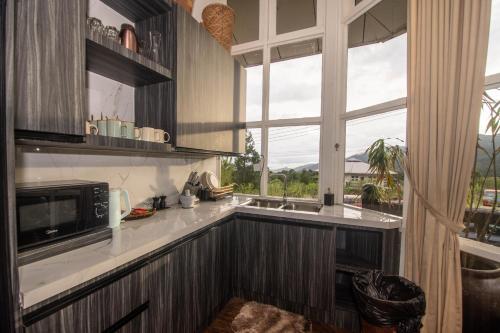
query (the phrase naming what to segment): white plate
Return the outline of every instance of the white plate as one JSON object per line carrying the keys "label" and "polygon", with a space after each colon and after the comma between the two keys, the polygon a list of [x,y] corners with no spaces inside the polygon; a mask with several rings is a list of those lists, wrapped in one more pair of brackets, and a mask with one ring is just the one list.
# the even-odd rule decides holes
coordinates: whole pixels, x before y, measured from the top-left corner
{"label": "white plate", "polygon": [[220,185],[219,181],[215,174],[209,171],[207,173],[206,179],[208,187],[212,188],[210,189],[218,188]]}

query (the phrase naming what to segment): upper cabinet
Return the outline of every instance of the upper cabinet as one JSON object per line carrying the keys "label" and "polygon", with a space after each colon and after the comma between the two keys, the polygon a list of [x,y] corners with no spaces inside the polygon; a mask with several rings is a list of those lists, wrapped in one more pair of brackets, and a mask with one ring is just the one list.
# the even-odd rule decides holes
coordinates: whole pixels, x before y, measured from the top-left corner
{"label": "upper cabinet", "polygon": [[245,79],[243,70],[237,61],[206,31],[204,27],[183,10],[179,8],[177,12],[177,71],[176,76],[177,90],[176,94],[177,108],[177,136],[176,145],[180,148],[214,151],[225,153],[243,153],[245,142],[245,109],[243,105],[244,99],[241,94]]}
{"label": "upper cabinet", "polygon": [[42,132],[50,134],[59,134],[84,137],[85,131],[84,124],[86,117],[85,92],[85,36],[86,0],[47,0],[43,1],[35,0],[16,0],[15,56],[15,67],[16,102],[15,127],[18,134],[37,137]]}
{"label": "upper cabinet", "polygon": [[[75,145],[74,149],[85,148],[99,149],[104,142],[105,149],[126,148],[140,149],[146,152],[162,153],[167,150],[165,143],[139,141],[127,138],[85,135],[85,121],[95,114],[87,107],[86,75],[89,71],[134,88],[134,119],[124,119],[135,122],[135,127],[150,127],[168,132],[171,138],[167,144],[170,152],[170,145],[179,150],[199,151],[226,154],[244,153],[245,140],[245,72],[227,51],[189,14],[168,0],[100,0],[112,9],[133,21],[138,40],[146,40],[152,30],[162,33],[158,60],[154,61],[141,54],[128,50],[117,42],[87,28],[87,0],[16,0],[15,56],[15,71],[16,103],[15,126],[17,138],[87,143]],[[39,144],[38,140],[18,140],[18,144]],[[103,114],[109,118],[113,114]]]}

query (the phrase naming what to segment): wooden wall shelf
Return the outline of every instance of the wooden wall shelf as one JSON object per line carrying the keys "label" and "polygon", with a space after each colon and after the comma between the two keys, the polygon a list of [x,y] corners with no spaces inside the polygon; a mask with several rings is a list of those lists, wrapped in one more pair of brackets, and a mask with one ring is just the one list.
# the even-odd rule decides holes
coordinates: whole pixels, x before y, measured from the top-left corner
{"label": "wooden wall shelf", "polygon": [[34,152],[42,152],[63,151],[69,153],[96,154],[130,156],[151,156],[163,158],[180,158],[205,159],[216,156],[215,154],[201,154],[193,152],[175,151],[170,144],[166,144],[136,140],[94,135],[86,135],[84,143],[73,143],[27,139],[16,139],[15,144],[21,147],[26,147],[30,152],[32,147]]}
{"label": "wooden wall shelf", "polygon": [[16,145],[23,146],[46,147],[50,148],[67,149],[87,150],[96,151],[121,152],[130,153],[149,153],[164,154],[173,152],[170,144],[164,144],[160,143],[128,139],[105,136],[93,135],[87,135],[84,143],[72,143],[52,141],[30,140],[20,139],[16,140]]}
{"label": "wooden wall shelf", "polygon": [[163,14],[168,11],[172,9],[172,0],[100,0],[104,3],[122,15],[134,22],[140,21]]}
{"label": "wooden wall shelf", "polygon": [[111,79],[134,87],[138,87],[172,80],[171,71],[163,66],[141,55],[129,50],[118,43],[113,41],[101,34],[86,29],[86,66],[88,70]]}

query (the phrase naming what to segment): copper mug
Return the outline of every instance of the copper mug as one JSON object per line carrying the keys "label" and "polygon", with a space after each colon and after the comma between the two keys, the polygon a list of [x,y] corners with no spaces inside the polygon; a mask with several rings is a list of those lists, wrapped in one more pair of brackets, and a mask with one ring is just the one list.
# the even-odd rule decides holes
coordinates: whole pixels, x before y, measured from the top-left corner
{"label": "copper mug", "polygon": [[132,25],[126,24],[122,24],[121,26],[121,30],[119,35],[120,39],[120,43],[126,48],[131,50],[135,52],[138,52],[138,47],[137,38],[134,27]]}

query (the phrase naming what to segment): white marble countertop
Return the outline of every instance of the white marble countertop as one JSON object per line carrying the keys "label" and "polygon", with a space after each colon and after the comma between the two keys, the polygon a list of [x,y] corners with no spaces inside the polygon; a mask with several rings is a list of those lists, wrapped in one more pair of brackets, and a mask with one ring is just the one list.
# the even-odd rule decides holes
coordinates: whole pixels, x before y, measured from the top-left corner
{"label": "white marble countertop", "polygon": [[204,202],[192,209],[183,209],[179,207],[175,207],[162,211],[147,219],[122,223],[120,227],[113,230],[113,240],[107,240],[23,266],[19,268],[20,284],[24,309],[101,275],[142,256],[154,251],[196,231],[208,226],[236,212],[243,212],[268,216],[294,218],[298,219],[385,229],[392,229],[401,227],[401,219],[393,216],[345,205],[337,205],[323,208],[319,213],[292,212],[274,209],[264,209],[246,206],[241,206],[241,202],[248,201],[248,197],[236,197],[216,202]]}

